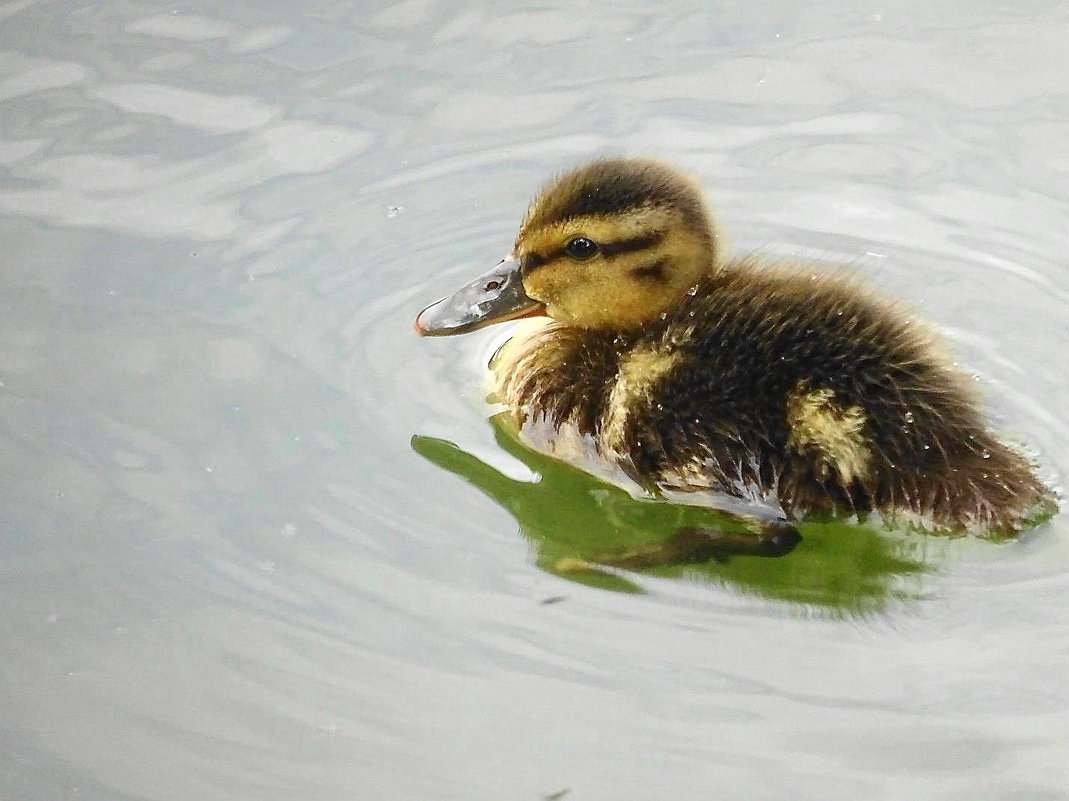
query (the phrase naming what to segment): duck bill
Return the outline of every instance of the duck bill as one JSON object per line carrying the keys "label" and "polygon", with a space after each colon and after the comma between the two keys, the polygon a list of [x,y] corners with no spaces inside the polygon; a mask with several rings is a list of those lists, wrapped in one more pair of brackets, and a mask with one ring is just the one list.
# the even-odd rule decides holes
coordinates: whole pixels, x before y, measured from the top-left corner
{"label": "duck bill", "polygon": [[492,269],[458,290],[454,294],[427,307],[417,317],[414,330],[422,336],[446,336],[467,333],[494,323],[544,314],[544,305],[528,296],[522,285],[519,262],[509,256]]}

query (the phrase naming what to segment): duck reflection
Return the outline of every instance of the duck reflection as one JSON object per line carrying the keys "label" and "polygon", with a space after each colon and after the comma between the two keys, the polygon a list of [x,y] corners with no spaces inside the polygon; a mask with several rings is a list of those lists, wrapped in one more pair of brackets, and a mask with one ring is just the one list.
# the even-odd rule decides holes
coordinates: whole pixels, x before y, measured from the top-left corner
{"label": "duck reflection", "polygon": [[576,582],[617,591],[642,592],[630,573],[703,579],[771,599],[835,609],[848,614],[879,611],[891,600],[920,597],[916,582],[902,582],[903,577],[921,577],[927,570],[921,554],[924,538],[897,536],[860,525],[831,520],[779,526],[767,524],[756,528],[751,520],[710,509],[635,498],[621,489],[576,468],[522,446],[511,433],[504,414],[491,419],[498,445],[537,475],[534,481],[512,479],[449,441],[416,435],[411,447],[424,458],[471,483],[511,513],[532,544],[537,565],[544,570]]}

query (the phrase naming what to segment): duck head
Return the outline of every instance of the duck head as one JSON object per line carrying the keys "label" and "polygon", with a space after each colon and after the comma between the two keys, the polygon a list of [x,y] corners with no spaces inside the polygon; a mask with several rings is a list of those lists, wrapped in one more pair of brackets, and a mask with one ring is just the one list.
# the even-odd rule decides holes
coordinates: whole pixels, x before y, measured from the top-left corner
{"label": "duck head", "polygon": [[608,158],[579,167],[551,181],[529,206],[511,253],[493,269],[420,313],[414,326],[420,335],[443,336],[469,332],[493,323],[530,316],[546,315],[565,325],[589,329],[627,330],[637,327],[669,310],[692,287],[717,269],[719,251],[716,229],[696,184],[670,166],[643,158]]}

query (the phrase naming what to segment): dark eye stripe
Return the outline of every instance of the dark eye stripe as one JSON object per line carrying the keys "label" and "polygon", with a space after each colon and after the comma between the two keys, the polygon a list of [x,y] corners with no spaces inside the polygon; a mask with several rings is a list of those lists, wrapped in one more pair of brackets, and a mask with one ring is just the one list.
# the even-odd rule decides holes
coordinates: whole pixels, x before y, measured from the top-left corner
{"label": "dark eye stripe", "polygon": [[[606,243],[597,243],[599,253],[607,258],[611,258],[621,254],[629,253],[655,246],[664,239],[664,233],[660,231],[653,231],[635,237]],[[547,256],[532,252],[525,254],[522,258],[522,269],[527,273],[565,255],[566,245]]]}
{"label": "dark eye stripe", "polygon": [[533,270],[546,264],[550,259],[537,253],[532,252],[524,254],[521,260],[521,269],[526,272]]}
{"label": "dark eye stripe", "polygon": [[605,243],[600,243],[600,252],[605,256],[610,258],[617,255],[641,250],[654,246],[663,240],[664,234],[660,231],[652,231],[632,238]]}

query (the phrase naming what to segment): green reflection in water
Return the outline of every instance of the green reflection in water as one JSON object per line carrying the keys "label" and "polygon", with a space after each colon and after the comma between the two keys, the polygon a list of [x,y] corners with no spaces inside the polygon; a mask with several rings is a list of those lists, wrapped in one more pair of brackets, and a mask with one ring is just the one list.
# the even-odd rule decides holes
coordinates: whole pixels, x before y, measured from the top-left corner
{"label": "green reflection in water", "polygon": [[[617,591],[641,592],[641,588],[622,570],[574,569],[575,563],[611,563],[622,554],[655,551],[683,527],[694,526],[744,537],[746,528],[737,521],[709,509],[634,498],[627,492],[563,462],[526,448],[512,436],[501,416],[492,419],[498,444],[537,475],[536,481],[514,480],[447,441],[423,436],[412,437],[412,448],[423,457],[471,483],[511,513],[532,543],[537,563],[544,570],[581,583]],[[646,574],[706,579],[766,598],[824,607],[850,615],[883,609],[889,601],[920,597],[916,587],[910,592],[900,579],[928,572],[919,552],[926,538],[892,534],[845,522],[800,523],[802,540],[792,552],[779,558],[736,556],[701,563],[661,564],[641,570]]]}

